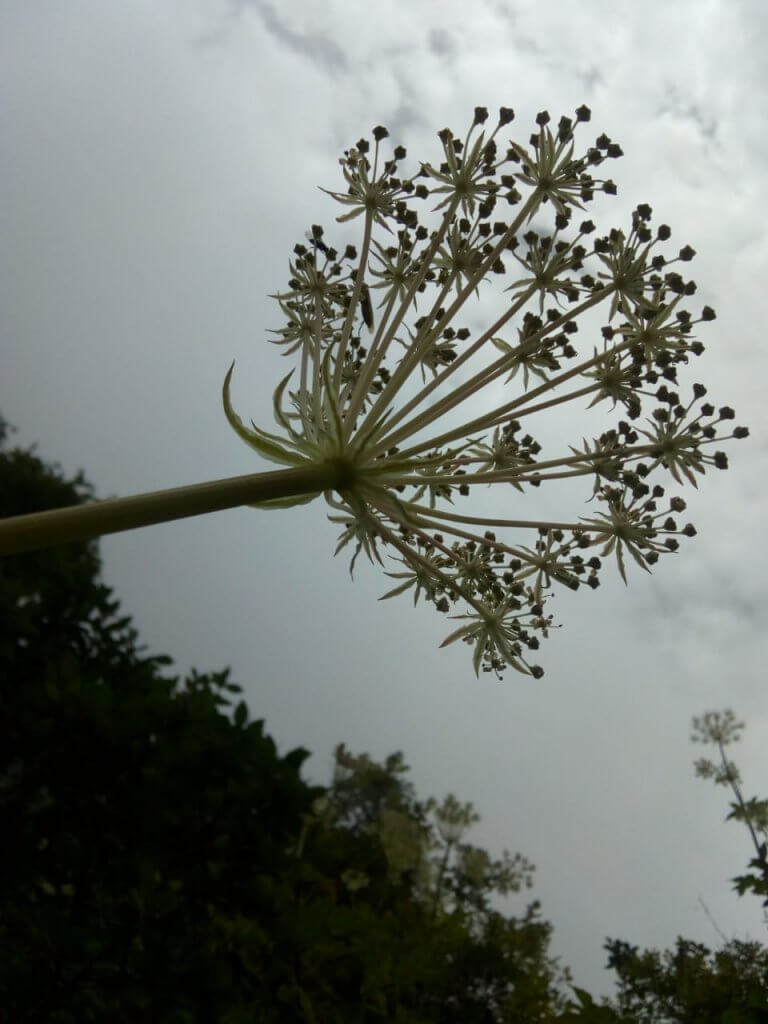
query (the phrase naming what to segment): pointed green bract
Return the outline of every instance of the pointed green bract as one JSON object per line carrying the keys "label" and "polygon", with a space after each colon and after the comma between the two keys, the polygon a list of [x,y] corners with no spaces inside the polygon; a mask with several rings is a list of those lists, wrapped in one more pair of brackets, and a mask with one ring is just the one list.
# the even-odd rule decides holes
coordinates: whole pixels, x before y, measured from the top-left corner
{"label": "pointed green bract", "polygon": [[291,452],[285,447],[279,443],[280,439],[275,435],[271,435],[255,427],[251,429],[247,428],[232,407],[230,396],[230,383],[235,364],[233,362],[225,378],[223,389],[223,403],[225,414],[230,425],[242,440],[265,458],[274,463],[290,466],[298,466],[304,464],[307,460]]}

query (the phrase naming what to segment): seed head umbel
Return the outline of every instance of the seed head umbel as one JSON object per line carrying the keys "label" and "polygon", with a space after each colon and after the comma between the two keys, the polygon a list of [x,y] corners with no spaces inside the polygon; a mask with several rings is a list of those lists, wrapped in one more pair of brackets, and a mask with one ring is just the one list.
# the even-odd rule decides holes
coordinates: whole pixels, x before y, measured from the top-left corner
{"label": "seed head umbel", "polygon": [[[328,466],[329,489],[267,504],[284,506],[324,496],[341,531],[337,548],[381,565],[394,585],[383,597],[409,595],[453,619],[444,645],[460,641],[471,647],[474,670],[502,674],[507,667],[538,678],[543,670],[535,659],[554,622],[547,605],[556,588],[595,590],[609,559],[626,583],[632,568],[646,571],[697,531],[676,518],[687,506],[679,491],[696,485],[708,469],[728,466],[722,445],[749,432],[731,425],[733,410],[703,402],[705,387],[681,378],[704,349],[697,328],[716,317],[710,306],[685,308],[697,288],[686,272],[696,253],[689,244],[664,252],[672,233],[667,224],[652,228],[653,208],[642,201],[623,226],[601,229],[588,207],[617,191],[607,170],[623,149],[605,134],[582,140],[592,113],[584,105],[555,122],[542,110],[525,145],[509,137],[515,113],[503,106],[494,123],[485,107],[476,107],[468,132],[439,131],[439,156],[405,170],[406,150],[389,146],[387,129],[379,126],[340,158],[343,190],[326,192],[340,206],[339,231],[359,228],[357,241],[336,247],[320,225],[313,225],[290,259],[288,287],[275,295],[284,320],[271,339],[294,364],[275,390],[272,429],[245,424],[232,408],[229,370],[223,392],[225,413],[238,435],[265,458],[286,467]],[[535,514],[550,484],[558,495],[576,495],[559,517]],[[576,437],[553,433],[548,421],[572,422],[580,424]]]}

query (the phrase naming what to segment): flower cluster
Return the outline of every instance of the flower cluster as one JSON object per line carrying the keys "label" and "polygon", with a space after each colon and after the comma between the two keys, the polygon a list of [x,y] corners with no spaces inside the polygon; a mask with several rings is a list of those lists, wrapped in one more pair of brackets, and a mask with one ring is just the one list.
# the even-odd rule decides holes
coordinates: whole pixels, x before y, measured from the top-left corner
{"label": "flower cluster", "polygon": [[[623,153],[604,133],[577,155],[575,136],[591,114],[584,105],[554,126],[543,111],[526,146],[506,138],[514,111],[503,107],[491,131],[486,108],[478,107],[465,138],[441,130],[442,160],[407,176],[397,170],[407,155],[401,146],[384,156],[385,128],[374,128],[372,142],[362,139],[340,159],[347,190],[327,193],[344,207],[340,223],[359,218],[362,239],[339,252],[328,244],[318,224],[293,251],[288,289],[275,296],[286,319],[273,340],[296,360],[296,369],[282,380],[273,396],[277,433],[244,424],[231,407],[229,371],[224,386],[224,407],[232,427],[261,455],[286,467],[326,466],[329,482],[324,494],[342,531],[337,551],[348,545],[383,565],[384,553],[394,558],[397,584],[385,597],[408,592],[427,601],[461,621],[443,643],[461,640],[474,647],[474,668],[499,674],[507,667],[538,677],[543,670],[530,659],[553,623],[545,604],[554,586],[597,588],[604,558],[613,555],[626,583],[626,554],[645,570],[696,530],[679,518],[687,506],[681,496],[667,497],[659,477],[694,486],[707,467],[727,468],[722,441],[748,435],[745,427],[732,428],[733,411],[707,403],[702,385],[679,391],[678,372],[704,350],[693,331],[716,315],[707,305],[695,316],[681,304],[695,293],[695,284],[682,273],[695,252],[687,245],[670,255],[659,251],[671,235],[666,225],[651,229],[652,208],[638,204],[627,227],[601,234],[584,212],[598,194],[613,195],[617,188],[602,168]],[[521,517],[516,509],[526,491],[569,478],[585,478],[594,514],[557,521]],[[569,402],[599,418],[597,435],[548,454],[533,433],[547,411],[561,411]],[[505,490],[509,512],[497,518],[467,514],[462,507],[467,497],[489,487]],[[597,323],[598,336],[579,344],[579,319]],[[313,493],[279,502],[284,505],[318,497]]]}
{"label": "flower cluster", "polygon": [[719,785],[740,785],[741,778],[735,763],[727,760],[724,749],[727,745],[739,741],[745,724],[738,720],[732,710],[728,709],[723,712],[707,712],[701,716],[693,718],[693,728],[692,741],[717,745],[721,760],[719,765],[706,758],[698,759],[695,763],[696,776],[703,778],[711,778]]}

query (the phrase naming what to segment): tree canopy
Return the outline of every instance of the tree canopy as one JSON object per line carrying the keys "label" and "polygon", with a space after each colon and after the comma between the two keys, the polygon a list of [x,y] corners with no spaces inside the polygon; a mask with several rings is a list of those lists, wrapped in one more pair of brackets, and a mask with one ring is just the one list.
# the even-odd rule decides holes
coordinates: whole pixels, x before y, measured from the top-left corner
{"label": "tree canopy", "polygon": [[[673,952],[642,951],[618,939],[605,944],[619,983],[615,999],[595,1002],[550,955],[551,925],[541,918],[539,902],[522,900],[515,916],[501,912],[499,897],[523,893],[532,883],[533,867],[521,854],[493,856],[468,840],[478,815],[452,794],[439,801],[417,797],[401,752],[380,761],[338,745],[328,786],[311,785],[300,773],[308,751],[280,752],[261,720],[254,720],[228,670],[174,676],[170,657],[147,654],[110,588],[102,580],[98,548],[91,541],[0,559],[0,952],[0,1019],[16,1022],[164,1021],[170,1024],[278,1022],[523,1022],[759,1024],[768,1020],[768,951],[756,944],[731,942],[717,953],[681,939]],[[82,475],[70,479],[31,450],[10,449],[0,419],[0,517],[89,500],[92,491]]]}
{"label": "tree canopy", "polygon": [[[533,902],[519,918],[508,918],[490,907],[491,894],[521,888],[531,869],[520,856],[495,860],[459,839],[474,814],[451,797],[440,806],[415,799],[401,754],[381,763],[337,749],[337,774],[328,788],[309,785],[299,774],[306,750],[280,754],[261,721],[253,721],[227,670],[175,678],[166,656],[147,655],[109,587],[102,582],[96,545],[78,543],[10,557],[0,561],[0,730],[0,813],[3,821],[0,1015],[17,1022],[114,1020],[217,1021],[477,1020],[508,1019],[512,1011],[540,1021],[559,1005],[554,983],[562,975],[547,954],[550,930]],[[0,516],[86,501],[92,492],[81,475],[70,480],[31,451],[0,452]]]}

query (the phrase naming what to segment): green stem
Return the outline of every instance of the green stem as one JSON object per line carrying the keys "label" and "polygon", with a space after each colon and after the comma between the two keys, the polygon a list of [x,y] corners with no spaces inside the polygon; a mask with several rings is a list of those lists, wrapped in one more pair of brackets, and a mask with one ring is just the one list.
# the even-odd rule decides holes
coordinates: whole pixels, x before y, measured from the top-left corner
{"label": "green stem", "polygon": [[727,776],[731,788],[735,795],[745,823],[748,829],[758,857],[760,857],[760,844],[751,818],[747,809],[737,782],[730,772],[722,741],[718,741],[718,746],[721,757],[721,761],[723,769]]}
{"label": "green stem", "polygon": [[0,555],[8,555],[74,541],[83,541],[100,535],[123,531],[255,503],[335,489],[342,483],[343,470],[331,464],[307,465],[307,466],[211,481],[159,491],[0,519]]}
{"label": "green stem", "polygon": [[431,509],[413,502],[401,502],[408,512],[412,512],[419,516],[426,516],[430,518],[473,525],[489,526],[509,528],[559,530],[577,531],[583,529],[583,523],[573,523],[493,519],[455,514],[443,510]]}
{"label": "green stem", "polygon": [[[406,459],[426,449],[436,449],[461,437],[465,437],[482,430],[487,430],[516,415],[518,407],[546,392],[550,391],[574,377],[585,372],[606,357],[605,351],[592,357],[560,375],[546,380],[543,384],[486,414],[434,438],[416,444],[399,454],[399,458]],[[447,410],[443,405],[445,399],[428,409],[428,418],[432,420],[444,414]],[[508,368],[509,356],[503,356],[483,372],[487,376],[489,372]],[[614,354],[629,348],[632,343],[627,341],[616,345],[611,349],[609,354]],[[401,427],[401,431],[387,437],[386,444],[391,446],[404,431]],[[417,425],[418,430],[426,425],[427,414],[422,414]],[[588,307],[586,302],[577,309],[570,312],[574,315]],[[542,336],[550,330],[549,324],[535,334]],[[546,401],[535,408],[539,410],[546,407]],[[480,381],[480,386],[484,386],[487,381]],[[554,404],[554,400],[549,399],[549,404]],[[445,396],[449,402],[451,396]]]}

